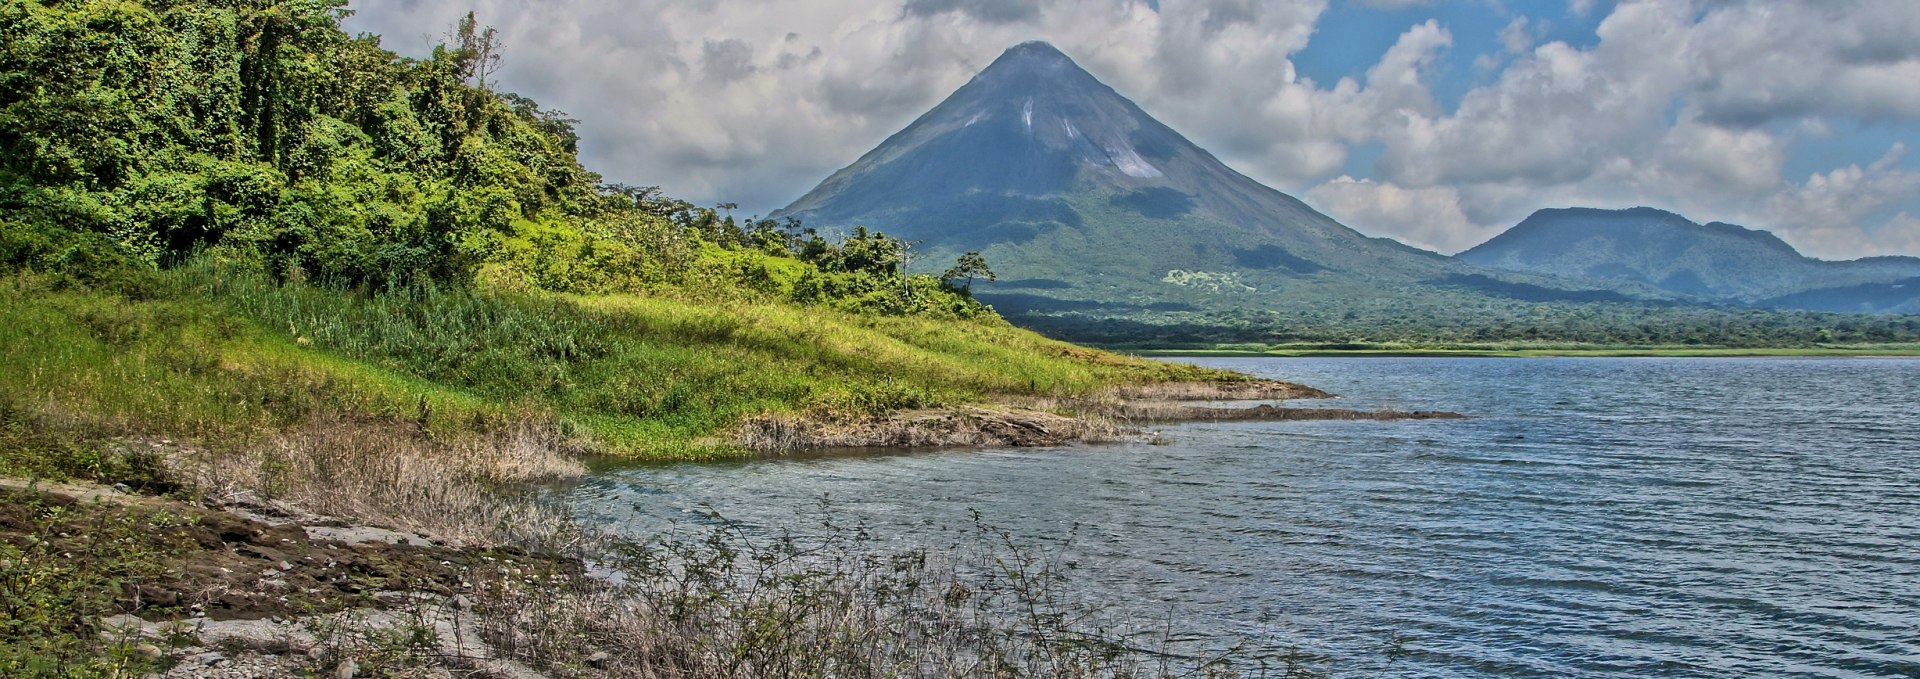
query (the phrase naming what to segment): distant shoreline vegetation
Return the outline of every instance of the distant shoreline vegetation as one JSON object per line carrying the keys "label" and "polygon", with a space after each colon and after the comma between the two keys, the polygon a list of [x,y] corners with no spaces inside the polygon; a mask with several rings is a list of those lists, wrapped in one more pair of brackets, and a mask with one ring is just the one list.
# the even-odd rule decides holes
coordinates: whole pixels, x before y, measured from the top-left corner
{"label": "distant shoreline vegetation", "polygon": [[1659,345],[1549,344],[1504,343],[1492,344],[1434,344],[1424,345],[1393,343],[1339,343],[1335,344],[1282,344],[1266,345],[1224,344],[1212,346],[1148,347],[1108,346],[1110,350],[1150,357],[1491,357],[1683,357],[1691,358],[1782,357],[1901,357],[1920,356],[1920,343],[1794,347],[1723,347]]}
{"label": "distant shoreline vegetation", "polygon": [[1498,346],[1590,348],[1670,348],[1675,350],[1861,348],[1920,345],[1920,315],[1869,315],[1810,311],[1625,303],[1527,302],[1460,295],[1442,298],[1405,296],[1340,299],[1324,291],[1303,290],[1281,307],[1220,310],[1177,309],[1111,304],[1046,302],[1015,294],[983,290],[978,296],[1013,323],[1062,340],[1110,348],[1182,349],[1256,346],[1355,348],[1355,344],[1417,349]]}

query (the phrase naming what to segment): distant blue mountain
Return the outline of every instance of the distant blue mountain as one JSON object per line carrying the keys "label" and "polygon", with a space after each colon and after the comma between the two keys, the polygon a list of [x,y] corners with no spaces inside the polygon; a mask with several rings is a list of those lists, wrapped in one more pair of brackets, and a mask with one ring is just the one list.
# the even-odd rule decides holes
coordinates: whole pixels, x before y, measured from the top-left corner
{"label": "distant blue mountain", "polygon": [[[1540,209],[1513,228],[1455,257],[1466,262],[1495,269],[1589,279],[1609,284],[1643,284],[1695,299],[1779,307],[1882,312],[1900,308],[1900,288],[1884,286],[1920,275],[1920,257],[1877,257],[1848,261],[1830,261],[1807,257],[1769,232],[1718,222],[1699,224],[1671,212],[1645,207],[1617,210],[1585,208]],[[1818,295],[1797,296],[1815,290],[1825,291]]]}

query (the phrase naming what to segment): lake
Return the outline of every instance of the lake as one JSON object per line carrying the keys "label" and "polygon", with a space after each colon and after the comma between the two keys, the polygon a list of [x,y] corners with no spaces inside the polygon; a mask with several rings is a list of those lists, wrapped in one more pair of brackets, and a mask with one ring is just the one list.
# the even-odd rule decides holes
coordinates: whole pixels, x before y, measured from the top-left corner
{"label": "lake", "polygon": [[1920,676],[1920,359],[1660,359],[1291,358],[1194,361],[1316,386],[1342,395],[1337,407],[1453,410],[1473,416],[1464,421],[1239,423],[1166,426],[1155,443],[830,457],[737,463],[645,465],[605,471],[573,491],[581,518],[644,536],[707,506],[756,530],[807,529],[806,513],[825,495],[844,518],[863,520],[886,544],[931,544],[929,525],[964,525],[971,511],[1022,540],[1057,546],[1057,558],[1073,560],[1075,591],[1225,644],[1238,640],[1269,649],[1291,647],[1329,658],[1324,670],[1370,676]]}

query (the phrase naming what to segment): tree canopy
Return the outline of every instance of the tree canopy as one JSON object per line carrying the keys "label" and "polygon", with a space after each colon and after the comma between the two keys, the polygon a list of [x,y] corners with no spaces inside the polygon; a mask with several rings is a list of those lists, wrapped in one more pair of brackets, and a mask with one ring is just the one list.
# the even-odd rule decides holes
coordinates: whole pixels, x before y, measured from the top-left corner
{"label": "tree canopy", "polygon": [[383,48],[377,36],[348,36],[338,24],[348,13],[343,0],[19,0],[0,5],[0,226],[0,268],[41,270],[88,281],[122,271],[172,267],[196,255],[245,260],[278,277],[351,287],[383,287],[425,281],[519,285],[558,291],[750,295],[872,312],[976,316],[992,314],[966,295],[942,290],[933,276],[908,277],[892,259],[905,255],[898,239],[863,230],[832,241],[793,222],[735,221],[729,205],[706,208],[663,195],[657,188],[606,183],[577,159],[577,121],[521,95],[494,91],[492,75],[504,55],[497,34],[469,13],[426,58],[404,58]]}

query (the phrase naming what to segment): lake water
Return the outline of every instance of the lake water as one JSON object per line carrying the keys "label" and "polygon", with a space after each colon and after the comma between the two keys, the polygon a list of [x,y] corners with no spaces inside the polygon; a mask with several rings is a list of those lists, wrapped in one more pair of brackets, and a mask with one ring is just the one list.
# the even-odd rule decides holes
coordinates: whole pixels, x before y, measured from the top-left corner
{"label": "lake water", "polygon": [[1338,407],[1454,410],[1474,416],[1465,421],[1236,423],[1164,427],[1165,443],[630,467],[601,474],[575,491],[579,515],[645,535],[703,505],[761,530],[797,527],[823,494],[890,543],[918,544],[929,524],[964,525],[971,509],[1019,538],[1047,544],[1080,526],[1066,557],[1078,562],[1074,587],[1216,639],[1299,649],[1332,658],[1323,669],[1370,676],[1920,676],[1920,360],[1908,359],[1218,359],[1199,362],[1317,386],[1343,395]]}

